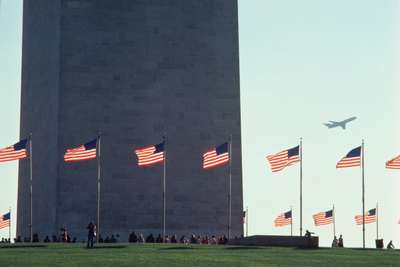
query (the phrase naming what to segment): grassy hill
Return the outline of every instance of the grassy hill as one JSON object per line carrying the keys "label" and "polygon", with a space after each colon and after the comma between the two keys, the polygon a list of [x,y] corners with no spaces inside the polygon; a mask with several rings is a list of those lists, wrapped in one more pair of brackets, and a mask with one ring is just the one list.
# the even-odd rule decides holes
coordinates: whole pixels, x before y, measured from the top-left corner
{"label": "grassy hill", "polygon": [[388,266],[400,266],[400,251],[348,249],[327,249],[305,250],[290,248],[246,247],[199,245],[190,246],[186,245],[158,244],[134,245],[123,244],[111,245],[103,245],[94,249],[87,249],[81,244],[51,244],[47,246],[26,247],[22,246],[16,247],[0,247],[0,266],[141,266],[156,267],[181,266],[187,267],[194,266],[198,267],[203,266],[233,267],[240,266],[314,266],[322,267],[329,266],[361,266],[365,267]]}

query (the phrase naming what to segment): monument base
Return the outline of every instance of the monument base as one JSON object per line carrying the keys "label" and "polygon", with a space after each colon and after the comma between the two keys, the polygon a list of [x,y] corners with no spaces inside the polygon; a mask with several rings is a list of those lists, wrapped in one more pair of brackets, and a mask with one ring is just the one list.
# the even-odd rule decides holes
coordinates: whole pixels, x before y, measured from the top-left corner
{"label": "monument base", "polygon": [[228,242],[229,245],[257,246],[285,247],[308,248],[312,249],[319,247],[319,239],[317,236],[309,238],[301,236],[278,236],[260,235],[251,236],[242,238],[233,239]]}

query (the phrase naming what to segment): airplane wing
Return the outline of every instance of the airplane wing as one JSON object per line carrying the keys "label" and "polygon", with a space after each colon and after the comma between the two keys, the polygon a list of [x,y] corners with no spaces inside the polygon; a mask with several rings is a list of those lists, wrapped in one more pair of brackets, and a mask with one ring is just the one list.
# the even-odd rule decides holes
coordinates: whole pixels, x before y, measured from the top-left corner
{"label": "airplane wing", "polygon": [[328,128],[332,128],[336,126],[332,123],[324,123],[323,125],[327,126]]}
{"label": "airplane wing", "polygon": [[349,118],[345,120],[344,120],[340,123],[347,123],[356,119],[356,117],[353,117]]}

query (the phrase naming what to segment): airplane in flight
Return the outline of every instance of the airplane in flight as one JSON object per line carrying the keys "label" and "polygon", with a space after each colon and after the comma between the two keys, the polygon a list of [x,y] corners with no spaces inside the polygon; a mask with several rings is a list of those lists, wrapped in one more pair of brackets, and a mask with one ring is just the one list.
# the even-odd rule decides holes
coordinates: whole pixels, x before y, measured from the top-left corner
{"label": "airplane in flight", "polygon": [[346,129],[346,125],[347,123],[352,121],[358,118],[356,117],[353,117],[346,119],[342,121],[336,122],[338,121],[329,121],[329,123],[325,123],[323,124],[329,128],[342,127],[343,130]]}

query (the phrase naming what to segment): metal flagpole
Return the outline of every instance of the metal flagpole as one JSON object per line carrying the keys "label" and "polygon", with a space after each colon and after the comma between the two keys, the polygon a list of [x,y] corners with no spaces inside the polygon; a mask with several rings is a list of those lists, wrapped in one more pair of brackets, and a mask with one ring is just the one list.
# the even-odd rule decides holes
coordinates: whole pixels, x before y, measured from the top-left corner
{"label": "metal flagpole", "polygon": [[10,217],[9,218],[10,222],[9,227],[9,243],[11,243],[11,206],[9,209],[9,213]]}
{"label": "metal flagpole", "polygon": [[163,177],[163,240],[165,243],[166,231],[166,163],[167,159],[166,142],[166,133],[163,137],[164,153],[164,158]]}
{"label": "metal flagpole", "polygon": [[302,156],[303,158],[302,151],[302,138],[300,138],[299,152],[300,154],[300,236],[302,236],[302,229],[303,231],[302,222],[302,160],[303,162]]}
{"label": "metal flagpole", "polygon": [[246,237],[248,237],[248,227],[249,223],[248,218],[249,218],[248,213],[248,208],[246,205],[246,217],[245,215],[246,223]]}
{"label": "metal flagpole", "polygon": [[362,231],[363,233],[363,247],[365,250],[365,189],[364,172],[364,138],[362,141],[361,151],[362,155],[362,192],[362,205],[363,223]]}
{"label": "metal flagpole", "polygon": [[97,142],[96,150],[97,148],[97,174],[98,172],[97,181],[97,228],[96,239],[97,243],[99,242],[100,228],[100,200],[101,194],[100,196],[101,190],[101,134],[99,131],[98,135]]}
{"label": "metal flagpole", "polygon": [[335,219],[335,208],[333,204],[332,214],[333,212],[332,216],[333,214],[333,228],[334,238],[336,235],[336,229],[335,222],[336,224]]}
{"label": "metal flagpole", "polygon": [[378,201],[376,204],[376,239],[379,239],[379,227],[378,229],[379,223],[378,208]]}
{"label": "metal flagpole", "polygon": [[293,215],[292,206],[290,207],[291,217],[291,236],[293,236]]}
{"label": "metal flagpole", "polygon": [[230,135],[229,146],[229,183],[228,202],[228,240],[230,240],[231,236],[231,199],[232,181],[232,134]]}
{"label": "metal flagpole", "polygon": [[29,138],[29,157],[30,167],[29,165],[30,171],[30,226],[29,224],[30,230],[30,241],[33,242],[33,225],[32,227],[33,221],[33,213],[32,206],[33,208],[32,199],[33,201],[32,192],[32,185],[33,181],[32,177],[32,163],[33,159],[32,148],[32,133],[30,133]]}

